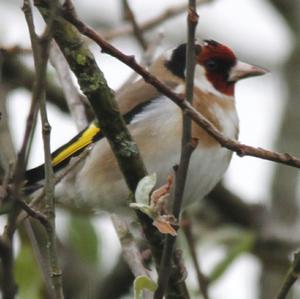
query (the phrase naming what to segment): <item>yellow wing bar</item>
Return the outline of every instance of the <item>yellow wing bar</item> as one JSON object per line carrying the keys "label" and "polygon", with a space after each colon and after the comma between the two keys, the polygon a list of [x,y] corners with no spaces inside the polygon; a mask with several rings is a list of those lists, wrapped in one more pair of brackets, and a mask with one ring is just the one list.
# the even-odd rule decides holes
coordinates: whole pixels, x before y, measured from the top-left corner
{"label": "yellow wing bar", "polygon": [[54,157],[52,161],[52,165],[55,166],[70,157],[75,153],[87,146],[93,142],[93,139],[97,133],[99,133],[101,129],[97,127],[95,123],[91,123],[90,126],[79,135],[76,140],[73,140],[68,144]]}

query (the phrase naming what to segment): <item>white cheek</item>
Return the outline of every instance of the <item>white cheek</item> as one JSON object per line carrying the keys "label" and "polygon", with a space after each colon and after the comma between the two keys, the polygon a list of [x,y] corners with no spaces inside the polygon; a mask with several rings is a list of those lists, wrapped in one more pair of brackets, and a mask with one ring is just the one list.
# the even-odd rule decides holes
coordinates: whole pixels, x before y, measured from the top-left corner
{"label": "white cheek", "polygon": [[206,77],[205,72],[205,68],[198,64],[196,64],[195,69],[195,77],[194,82],[196,86],[204,92],[216,94],[214,95],[220,95],[220,94],[208,80]]}

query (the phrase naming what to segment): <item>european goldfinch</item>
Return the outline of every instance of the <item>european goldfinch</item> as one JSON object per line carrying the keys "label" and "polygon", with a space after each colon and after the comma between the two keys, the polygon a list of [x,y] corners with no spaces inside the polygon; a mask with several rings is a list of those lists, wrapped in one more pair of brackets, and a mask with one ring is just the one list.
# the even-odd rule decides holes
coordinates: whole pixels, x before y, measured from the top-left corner
{"label": "european goldfinch", "polygon": [[[132,84],[117,96],[119,107],[140,150],[148,172],[157,174],[158,185],[164,184],[174,165],[178,164],[180,154],[182,127],[182,113],[179,107],[158,91],[141,79]],[[53,153],[53,170],[58,171],[68,163],[70,159],[91,144],[95,143],[89,155],[76,170],[66,176],[56,187],[56,199],[94,210],[98,208],[110,211],[115,211],[122,207],[128,207],[127,198],[129,192],[127,188],[114,156],[96,121],[65,145]],[[200,44],[196,44],[196,59],[193,103],[194,107],[228,138],[237,139],[239,131],[239,122],[235,104],[234,93],[235,83],[244,78],[261,75],[267,73],[264,69],[239,61],[231,49],[213,40],[207,40]],[[232,155],[230,151],[222,147],[200,127],[192,123],[192,137],[198,141],[197,147],[192,155],[188,172],[183,202],[184,206],[202,198],[209,193],[222,177],[228,166]],[[182,44],[174,49],[168,51],[159,57],[148,70],[175,92],[184,95],[185,91],[186,57],[186,44]],[[44,172],[42,165],[26,172],[27,190],[36,185],[43,177]]]}

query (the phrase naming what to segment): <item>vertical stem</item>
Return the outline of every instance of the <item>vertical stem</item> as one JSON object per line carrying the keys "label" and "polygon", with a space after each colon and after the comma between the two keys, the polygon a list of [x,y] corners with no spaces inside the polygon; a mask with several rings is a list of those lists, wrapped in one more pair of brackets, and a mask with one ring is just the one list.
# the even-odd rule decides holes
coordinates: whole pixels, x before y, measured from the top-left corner
{"label": "vertical stem", "polygon": [[48,25],[43,35],[40,37],[36,36],[32,15],[32,9],[29,0],[24,0],[24,4],[23,8],[28,26],[33,50],[34,61],[36,72],[36,78],[34,88],[36,100],[40,103],[40,108],[42,127],[42,132],[44,148],[45,164],[45,214],[49,224],[45,226],[47,234],[47,248],[50,270],[50,274],[52,285],[56,299],[63,299],[62,278],[62,274],[58,262],[56,243],[55,222],[54,184],[52,164],[51,160],[50,141],[50,137],[51,127],[48,120],[46,108],[45,95],[46,78],[47,64],[49,56],[49,49],[51,38],[52,24],[56,13],[57,1],[53,1],[51,7]]}
{"label": "vertical stem", "polygon": [[[174,216],[178,219],[180,215],[181,208],[188,167],[191,155],[196,145],[192,142],[191,133],[191,119],[184,112],[183,117],[183,128],[182,141],[181,154],[179,166],[176,172],[176,178],[174,198],[172,210]],[[194,43],[196,26],[198,21],[198,16],[196,12],[196,0],[189,0],[188,23],[188,38],[186,56],[186,96],[188,102],[192,103],[193,99],[193,86],[195,62],[195,47]],[[154,296],[155,299],[162,299],[167,288],[171,272],[171,267],[172,257],[176,241],[176,237],[167,234],[160,266],[158,282],[158,288]]]}

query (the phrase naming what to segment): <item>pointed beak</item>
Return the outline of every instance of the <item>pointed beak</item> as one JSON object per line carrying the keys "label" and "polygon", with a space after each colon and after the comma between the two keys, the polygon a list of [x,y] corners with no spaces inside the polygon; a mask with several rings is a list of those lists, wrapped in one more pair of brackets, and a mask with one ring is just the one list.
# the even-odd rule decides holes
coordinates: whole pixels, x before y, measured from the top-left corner
{"label": "pointed beak", "polygon": [[255,66],[245,63],[241,61],[237,61],[237,62],[231,69],[229,75],[228,81],[231,82],[235,82],[242,79],[250,77],[259,76],[268,73],[268,70]]}

